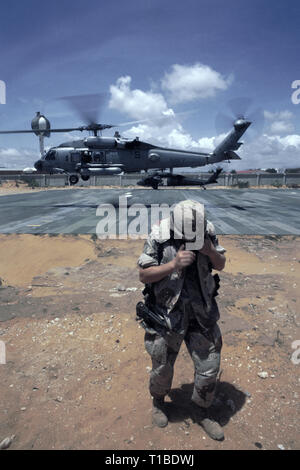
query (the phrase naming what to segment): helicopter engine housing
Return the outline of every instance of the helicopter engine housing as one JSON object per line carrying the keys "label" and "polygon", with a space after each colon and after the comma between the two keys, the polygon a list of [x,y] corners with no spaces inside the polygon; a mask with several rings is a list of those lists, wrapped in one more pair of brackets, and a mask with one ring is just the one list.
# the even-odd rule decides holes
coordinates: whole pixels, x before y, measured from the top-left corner
{"label": "helicopter engine housing", "polygon": [[115,138],[111,137],[102,137],[98,136],[100,137],[88,137],[84,140],[84,144],[86,147],[93,148],[113,148],[117,147],[117,142]]}

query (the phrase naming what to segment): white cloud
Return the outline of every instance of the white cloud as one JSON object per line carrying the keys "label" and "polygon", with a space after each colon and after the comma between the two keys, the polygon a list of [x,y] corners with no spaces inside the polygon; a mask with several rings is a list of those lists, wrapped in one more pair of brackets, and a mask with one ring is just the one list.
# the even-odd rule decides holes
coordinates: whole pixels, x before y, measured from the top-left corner
{"label": "white cloud", "polygon": [[268,111],[264,111],[264,114],[265,118],[272,121],[277,120],[289,120],[293,118],[294,116],[292,112],[286,110],[284,111],[275,112],[273,113]]}
{"label": "white cloud", "polygon": [[[142,140],[166,147],[182,149],[204,150],[211,151],[216,145],[217,141],[215,137],[207,138],[196,140],[186,131],[178,121],[177,117],[173,109],[169,108],[163,94],[151,91],[145,91],[138,89],[131,89],[131,76],[125,76],[119,78],[114,85],[110,87],[111,96],[109,104],[110,108],[120,111],[139,121],[130,128],[122,133],[125,137],[134,138],[137,136]],[[210,70],[209,67],[200,66]],[[213,85],[216,87],[216,80]],[[217,74],[213,70],[213,74]]]}
{"label": "white cloud", "polygon": [[20,157],[21,155],[20,151],[18,149],[12,148],[3,148],[1,149],[0,150],[0,156],[1,158]]}
{"label": "white cloud", "polygon": [[31,166],[32,168],[34,162],[39,158],[36,152],[29,149],[21,149],[21,150],[14,148],[0,148],[0,167],[11,168],[16,168],[21,169],[25,167]]}
{"label": "white cloud", "polygon": [[294,134],[293,135],[289,135],[284,137],[277,137],[277,140],[286,148],[292,146],[296,148],[300,147],[300,135]]}
{"label": "white cloud", "polygon": [[195,147],[197,147],[197,143],[193,140],[191,135],[183,131],[183,129],[178,126],[176,129],[171,130],[166,136],[167,143],[168,147],[174,148],[185,149],[192,149]]}
{"label": "white cloud", "polygon": [[140,124],[129,129],[124,132],[124,136],[129,138],[133,138],[139,136],[140,140],[147,141],[156,145],[173,148],[184,149],[189,149],[197,145],[190,134],[184,131],[181,125],[178,123],[175,125],[169,124],[161,126],[158,125]]}
{"label": "white cloud", "polygon": [[163,126],[147,124],[140,124],[127,130],[122,134],[129,138],[135,138],[137,135],[141,140],[168,148],[187,150],[212,152],[215,147],[224,139],[226,134],[221,134],[220,136],[206,137],[200,138],[197,140],[192,137],[191,134],[184,130],[180,123],[173,122],[171,123],[165,123]]}
{"label": "white cloud", "polygon": [[254,141],[244,145],[238,152],[242,159],[241,161],[235,161],[231,164],[231,168],[239,169],[260,168],[287,168],[300,167],[300,135],[293,134],[283,137],[264,134]]}
{"label": "white cloud", "polygon": [[276,135],[280,135],[289,133],[294,131],[294,126],[291,122],[283,121],[274,121],[270,126],[270,133]]}
{"label": "white cloud", "polygon": [[273,113],[268,111],[264,111],[265,120],[269,121],[269,127],[267,128],[267,132],[272,135],[276,135],[279,136],[283,134],[291,134],[294,130],[294,126],[292,120],[294,116],[292,112],[286,110],[284,111],[275,112]]}
{"label": "white cloud", "polygon": [[212,97],[216,95],[217,91],[222,91],[227,89],[233,81],[233,77],[232,75],[226,78],[209,66],[199,63],[192,65],[182,65],[176,64],[172,66],[171,72],[165,74],[164,78],[162,80],[162,89],[167,92],[171,103],[179,103],[186,102],[198,99],[202,99]]}
{"label": "white cloud", "polygon": [[198,139],[197,143],[201,148],[205,148],[209,150],[209,151],[213,151],[216,146],[220,144],[222,140],[226,137],[226,135],[228,134],[224,133],[217,136],[209,137],[203,137]]}
{"label": "white cloud", "polygon": [[116,109],[122,113],[122,112],[135,119],[144,119],[172,114],[172,110],[168,108],[168,106],[162,94],[149,91],[145,92],[139,89],[131,89],[131,76],[125,76],[118,79],[115,85],[110,85],[111,98],[108,106],[112,109]]}
{"label": "white cloud", "polygon": [[[207,65],[196,63],[192,65],[181,65],[177,64],[173,65],[171,71],[165,74],[161,82],[162,91],[165,92],[172,103],[179,103],[191,101],[197,99],[202,99],[215,96],[218,91],[225,90],[229,87],[233,80],[233,76],[225,77]],[[139,89],[131,89],[132,78],[127,75],[118,78],[116,83],[110,86],[111,99],[110,97],[109,107],[136,119],[146,119],[155,116],[174,114],[173,108],[169,108],[165,96],[159,92],[157,84],[152,84],[152,89],[148,91],[144,91]]]}

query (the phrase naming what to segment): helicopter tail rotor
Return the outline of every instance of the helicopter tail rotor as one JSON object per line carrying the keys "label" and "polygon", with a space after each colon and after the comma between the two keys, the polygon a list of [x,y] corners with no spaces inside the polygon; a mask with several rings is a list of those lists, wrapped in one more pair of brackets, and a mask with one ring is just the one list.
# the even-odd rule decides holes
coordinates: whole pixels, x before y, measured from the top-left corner
{"label": "helicopter tail rotor", "polygon": [[[263,128],[264,124],[264,114],[262,108],[257,108],[251,111],[253,100],[248,97],[239,97],[231,100],[226,104],[229,109],[229,114],[222,113],[218,113],[216,117],[215,125],[217,133],[220,134],[227,132],[234,126],[239,125],[240,122],[251,122],[251,127],[247,133],[246,140],[250,141],[257,137],[261,132]],[[249,114],[249,108],[251,112]]]}

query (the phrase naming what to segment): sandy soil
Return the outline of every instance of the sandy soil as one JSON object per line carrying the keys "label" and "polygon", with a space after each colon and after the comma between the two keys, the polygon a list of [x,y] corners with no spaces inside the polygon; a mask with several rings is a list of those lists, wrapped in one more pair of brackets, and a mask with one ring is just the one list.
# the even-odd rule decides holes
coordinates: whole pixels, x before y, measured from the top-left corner
{"label": "sandy soil", "polygon": [[135,306],[143,294],[135,263],[144,245],[142,240],[93,241],[89,236],[65,236],[1,235],[0,240],[0,339],[6,345],[6,364],[0,364],[0,440],[15,434],[10,449],[119,449],[136,450],[177,449],[186,450],[209,449],[299,449],[299,372],[300,352],[292,348],[300,337],[299,319],[300,295],[300,237],[251,237],[229,236],[220,237],[220,243],[227,248],[227,266],[221,274],[221,289],[218,298],[221,314],[220,325],[223,335],[222,372],[214,405],[216,415],[224,428],[225,439],[222,443],[211,440],[197,423],[197,409],[189,402],[193,384],[193,369],[192,362],[184,344],[176,363],[173,387],[167,399],[170,423],[166,429],[155,428],[151,422],[151,401],[148,391],[150,359],[143,347],[143,330],[135,320]]}

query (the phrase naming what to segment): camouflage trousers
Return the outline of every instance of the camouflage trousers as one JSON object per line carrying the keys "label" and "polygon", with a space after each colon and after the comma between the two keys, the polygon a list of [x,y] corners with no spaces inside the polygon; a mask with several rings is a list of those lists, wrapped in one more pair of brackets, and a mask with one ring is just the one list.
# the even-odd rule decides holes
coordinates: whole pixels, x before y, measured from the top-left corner
{"label": "camouflage trousers", "polygon": [[220,367],[220,356],[222,345],[222,339],[220,330],[217,324],[212,327],[208,334],[204,335],[194,322],[193,326],[189,326],[187,330],[184,334],[170,333],[163,337],[158,334],[145,333],[145,348],[150,355],[152,360],[152,370],[150,374],[149,390],[151,395],[155,398],[160,398],[168,394],[171,388],[174,370],[174,365],[182,343],[184,341],[194,364],[194,387],[191,399],[199,406],[207,408],[211,405],[214,397],[218,372]]}

